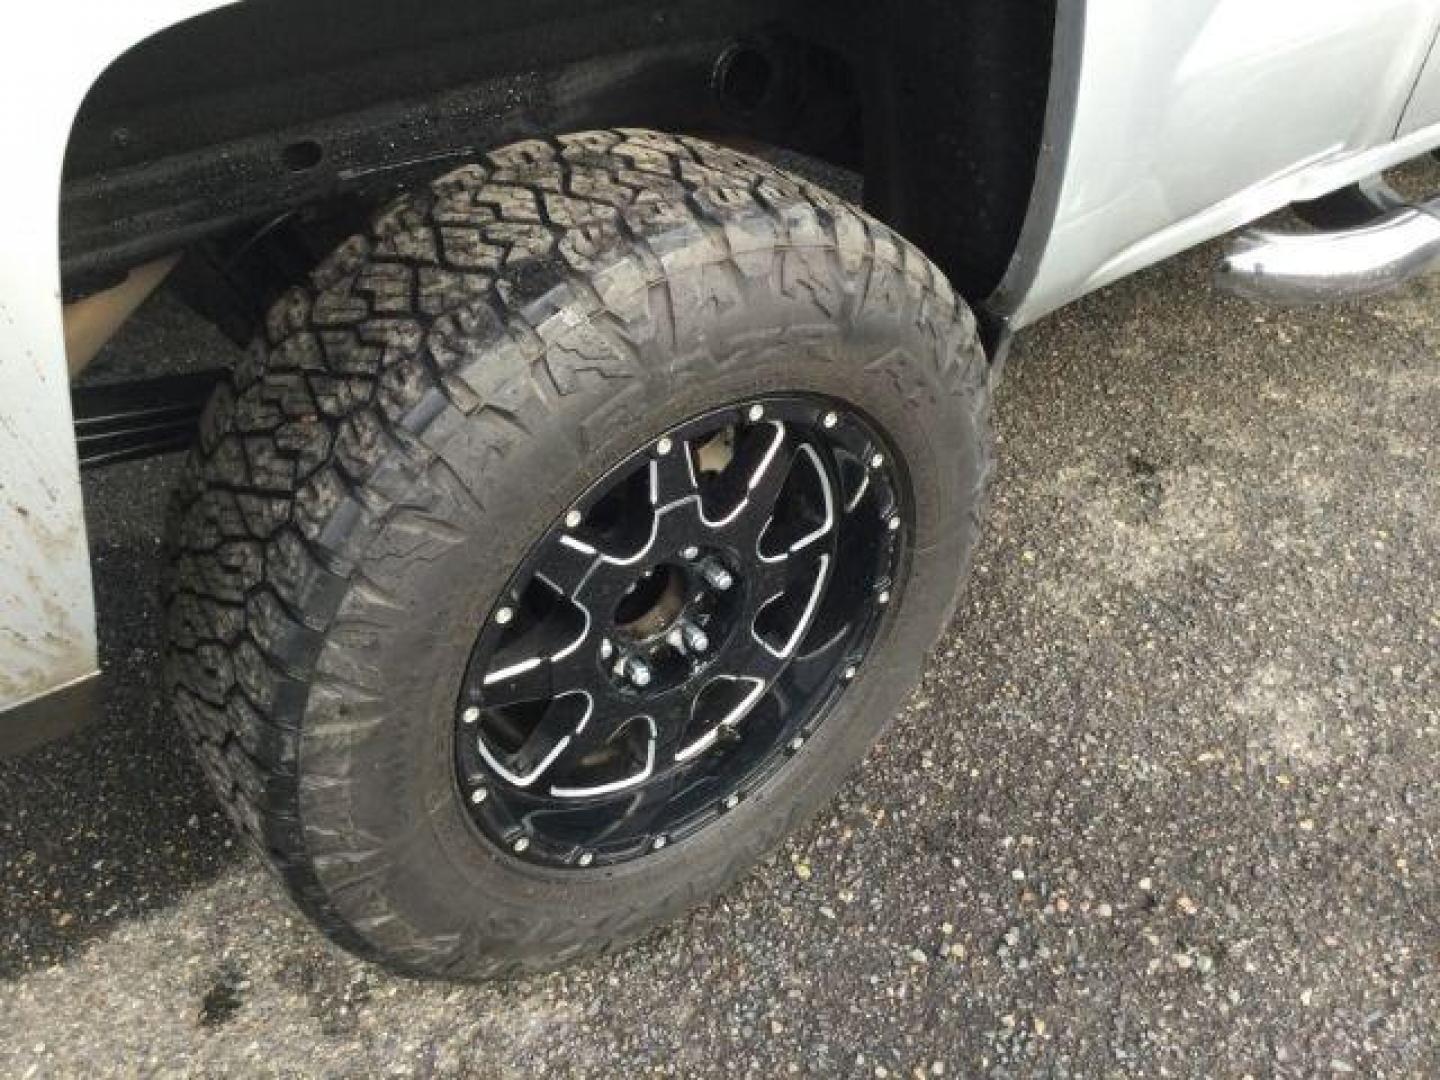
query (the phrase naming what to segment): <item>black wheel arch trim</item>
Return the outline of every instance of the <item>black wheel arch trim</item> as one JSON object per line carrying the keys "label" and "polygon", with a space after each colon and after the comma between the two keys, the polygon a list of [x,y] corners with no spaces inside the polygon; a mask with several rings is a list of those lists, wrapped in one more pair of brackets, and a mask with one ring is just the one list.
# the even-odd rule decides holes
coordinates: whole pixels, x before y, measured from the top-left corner
{"label": "black wheel arch trim", "polygon": [[1038,163],[1027,211],[1018,242],[1005,273],[993,292],[976,306],[984,343],[993,363],[1002,367],[1015,331],[1012,318],[1034,285],[1042,256],[1053,233],[1064,179],[1068,170],[1078,102],[1088,4],[1087,0],[1058,0],[1056,14],[1052,69]]}

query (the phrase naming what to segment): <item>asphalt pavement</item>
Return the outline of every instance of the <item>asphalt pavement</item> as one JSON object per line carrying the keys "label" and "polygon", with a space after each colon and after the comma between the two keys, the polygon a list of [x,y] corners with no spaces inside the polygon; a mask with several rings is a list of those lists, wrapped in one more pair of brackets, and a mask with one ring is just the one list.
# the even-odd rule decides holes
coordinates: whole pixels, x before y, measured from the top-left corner
{"label": "asphalt pavement", "polygon": [[[1440,278],[1379,301],[1291,313],[1221,299],[1207,286],[1216,251],[1204,248],[1074,305],[1021,337],[998,399],[1001,469],[970,592],[906,711],[828,811],[734,889],[623,954],[544,977],[476,987],[408,982],[346,957],[313,933],[220,816],[158,699],[158,604],[163,506],[179,465],[171,457],[87,475],[109,700],[101,726],[0,770],[0,1076],[479,1076],[483,1077],[1440,1076],[1440,797]],[[161,355],[176,366],[205,366],[228,348],[162,297],[112,350],[110,367]]]}

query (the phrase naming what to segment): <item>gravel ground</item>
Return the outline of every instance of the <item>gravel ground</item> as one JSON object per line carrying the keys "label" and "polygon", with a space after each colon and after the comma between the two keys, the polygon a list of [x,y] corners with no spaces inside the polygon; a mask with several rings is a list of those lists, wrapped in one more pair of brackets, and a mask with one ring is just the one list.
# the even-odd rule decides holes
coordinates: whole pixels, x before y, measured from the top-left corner
{"label": "gravel ground", "polygon": [[[0,772],[0,1075],[878,1076],[1423,1076],[1440,1074],[1440,804],[1433,785],[1440,748],[1440,279],[1379,302],[1294,314],[1251,308],[1210,293],[1206,249],[1082,301],[1021,338],[999,399],[1002,468],[971,591],[907,710],[828,812],[733,890],[623,955],[542,978],[475,988],[401,981],[338,953],[311,932],[220,817],[157,702],[159,531],[174,459],[116,467],[87,477],[110,695],[105,725]],[[161,350],[185,366],[220,350],[162,299],[131,330],[120,351]]]}

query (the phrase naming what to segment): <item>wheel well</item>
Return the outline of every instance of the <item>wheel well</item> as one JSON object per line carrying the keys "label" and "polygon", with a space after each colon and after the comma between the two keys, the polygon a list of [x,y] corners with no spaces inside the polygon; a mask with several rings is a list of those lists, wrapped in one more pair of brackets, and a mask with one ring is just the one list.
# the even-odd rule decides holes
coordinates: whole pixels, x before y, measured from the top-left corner
{"label": "wheel well", "polygon": [[966,298],[979,302],[997,285],[1016,247],[1035,178],[1053,50],[1054,3],[1015,4],[1012,0],[901,0],[882,6],[859,0],[601,0],[430,0],[421,14],[405,0],[248,0],[176,24],[124,53],[94,84],[74,125],[65,163],[60,242],[66,296],[85,295],[146,259],[181,248],[190,252],[177,281],[205,313],[240,334],[277,281],[293,280],[392,193],[493,146],[534,135],[602,126],[644,126],[774,144],[864,172],[866,206],[937,259]]}

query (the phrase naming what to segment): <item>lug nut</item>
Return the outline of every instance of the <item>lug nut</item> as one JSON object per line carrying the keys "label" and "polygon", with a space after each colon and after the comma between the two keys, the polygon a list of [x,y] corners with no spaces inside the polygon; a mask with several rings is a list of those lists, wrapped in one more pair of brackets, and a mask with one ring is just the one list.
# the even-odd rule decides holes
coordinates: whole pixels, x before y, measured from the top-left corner
{"label": "lug nut", "polygon": [[495,611],[494,620],[498,625],[506,625],[512,621],[514,616],[514,611],[511,607],[505,606]]}
{"label": "lug nut", "polygon": [[687,621],[680,627],[685,645],[694,653],[702,653],[708,650],[709,644],[708,636],[701,628]]}
{"label": "lug nut", "polygon": [[653,675],[649,665],[643,660],[637,657],[632,657],[625,663],[625,674],[634,687],[643,689],[651,683]]}
{"label": "lug nut", "polygon": [[701,566],[702,576],[710,586],[720,591],[727,591],[733,586],[733,577],[727,569],[714,560],[709,560]]}

